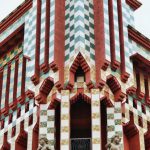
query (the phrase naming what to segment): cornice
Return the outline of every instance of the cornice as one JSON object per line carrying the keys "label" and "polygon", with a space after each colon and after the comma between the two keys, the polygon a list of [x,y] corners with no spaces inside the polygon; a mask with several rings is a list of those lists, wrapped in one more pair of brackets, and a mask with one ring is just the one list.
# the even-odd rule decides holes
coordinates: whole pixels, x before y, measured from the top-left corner
{"label": "cornice", "polygon": [[145,48],[149,51],[150,51],[150,39],[145,36],[138,31],[136,29],[129,25],[128,28],[128,34],[130,39],[131,39]]}
{"label": "cornice", "polygon": [[142,3],[137,0],[126,0],[126,3],[134,10],[138,9],[142,4]]}
{"label": "cornice", "polygon": [[150,61],[139,54],[137,53],[135,54],[130,57],[133,62],[135,62],[136,66],[142,69],[143,71],[148,73],[149,75],[150,71]]}
{"label": "cornice", "polygon": [[0,22],[0,33],[1,33],[5,30],[18,19],[32,7],[32,0],[26,0],[24,3],[17,7],[14,11],[9,14],[9,16],[8,16]]}

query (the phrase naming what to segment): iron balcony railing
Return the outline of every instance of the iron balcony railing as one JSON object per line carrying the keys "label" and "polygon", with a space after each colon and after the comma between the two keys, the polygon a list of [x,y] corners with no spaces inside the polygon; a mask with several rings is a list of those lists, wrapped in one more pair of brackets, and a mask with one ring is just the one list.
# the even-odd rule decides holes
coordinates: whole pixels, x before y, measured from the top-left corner
{"label": "iron balcony railing", "polygon": [[71,138],[71,150],[91,150],[91,138]]}

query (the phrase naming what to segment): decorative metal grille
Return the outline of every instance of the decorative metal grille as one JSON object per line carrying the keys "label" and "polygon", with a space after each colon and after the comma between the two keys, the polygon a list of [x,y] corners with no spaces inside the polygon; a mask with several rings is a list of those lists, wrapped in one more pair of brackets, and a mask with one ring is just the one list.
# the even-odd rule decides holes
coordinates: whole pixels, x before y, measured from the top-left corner
{"label": "decorative metal grille", "polygon": [[91,139],[89,138],[73,138],[75,139],[71,139],[71,150],[91,150]]}

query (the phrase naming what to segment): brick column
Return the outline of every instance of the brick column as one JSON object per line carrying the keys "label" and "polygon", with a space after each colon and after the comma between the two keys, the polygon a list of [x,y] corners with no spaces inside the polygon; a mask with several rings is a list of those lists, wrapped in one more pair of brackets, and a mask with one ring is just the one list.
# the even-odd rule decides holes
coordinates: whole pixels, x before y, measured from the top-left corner
{"label": "brick column", "polygon": [[62,90],[61,93],[61,150],[69,150],[70,140],[70,107],[69,96],[70,98],[69,94],[70,94],[69,90]]}
{"label": "brick column", "polygon": [[92,93],[91,105],[92,121],[92,146],[93,150],[98,149],[96,150],[101,149],[101,133],[100,129],[101,125],[100,118],[100,100],[99,93],[99,89],[92,89],[91,92],[92,92],[91,95]]}
{"label": "brick column", "polygon": [[16,126],[16,130],[15,133],[16,133],[14,137],[12,139],[11,137],[13,130],[12,132],[12,127],[9,131],[8,129],[8,141],[10,144],[10,150],[16,150],[15,144],[16,146],[15,142],[16,144],[16,139],[17,139],[20,132],[20,124],[19,122]]}
{"label": "brick column", "polygon": [[29,119],[30,116],[29,115],[26,119],[25,117],[24,128],[27,133],[28,133],[27,150],[32,150],[33,142],[34,138],[33,140],[33,130],[37,122],[37,107],[34,107],[34,102],[30,102],[29,108],[31,109],[29,110],[33,109],[33,115],[32,113],[33,118],[32,123],[33,124],[29,125],[30,119],[29,121],[30,117]]}

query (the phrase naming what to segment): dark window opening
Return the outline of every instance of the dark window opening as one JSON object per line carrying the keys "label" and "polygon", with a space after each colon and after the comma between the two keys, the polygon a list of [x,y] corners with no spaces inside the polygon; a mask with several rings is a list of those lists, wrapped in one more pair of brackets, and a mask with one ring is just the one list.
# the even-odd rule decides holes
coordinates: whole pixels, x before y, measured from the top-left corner
{"label": "dark window opening", "polygon": [[75,76],[75,82],[85,82],[85,74],[81,66],[80,65],[76,71]]}

